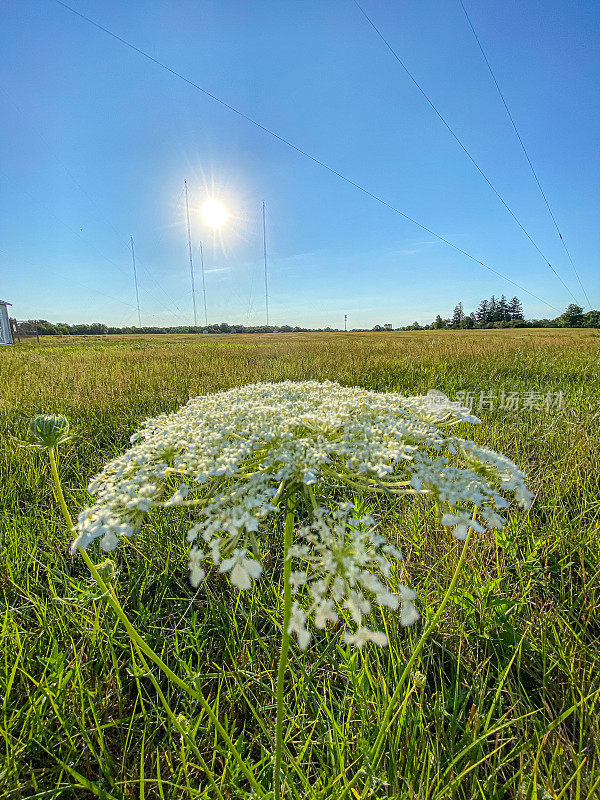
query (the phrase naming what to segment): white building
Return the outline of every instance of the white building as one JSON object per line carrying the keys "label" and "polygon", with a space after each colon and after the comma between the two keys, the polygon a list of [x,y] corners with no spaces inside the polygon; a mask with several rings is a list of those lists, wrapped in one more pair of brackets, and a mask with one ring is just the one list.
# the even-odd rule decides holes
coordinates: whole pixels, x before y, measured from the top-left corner
{"label": "white building", "polygon": [[13,344],[13,341],[10,323],[9,319],[8,308],[11,304],[5,301],[0,301],[0,346]]}

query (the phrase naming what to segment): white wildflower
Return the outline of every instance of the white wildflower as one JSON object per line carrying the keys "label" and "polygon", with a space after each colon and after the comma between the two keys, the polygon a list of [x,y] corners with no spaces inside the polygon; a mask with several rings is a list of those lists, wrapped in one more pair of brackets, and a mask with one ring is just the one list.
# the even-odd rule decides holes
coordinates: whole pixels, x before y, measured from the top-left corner
{"label": "white wildflower", "polygon": [[207,558],[204,552],[198,548],[193,547],[190,549],[189,558],[190,582],[193,587],[197,588],[204,579],[206,575],[202,562]]}
{"label": "white wildflower", "polygon": [[420,615],[414,603],[417,597],[416,593],[407,587],[400,585],[398,589],[402,601],[401,604],[400,621],[402,626],[405,627],[412,625],[419,620]]}
{"label": "white wildflower", "polygon": [[[208,559],[240,589],[250,589],[263,570],[259,561],[247,553],[256,551],[256,530],[290,498],[299,505],[298,518],[308,521],[298,532],[287,556],[293,560],[292,589],[307,602],[305,611],[295,603],[290,629],[304,648],[311,638],[306,624],[312,619],[317,629],[350,617],[357,627],[352,641],[360,646],[367,641],[383,644],[385,634],[370,631],[361,624],[374,605],[400,611],[401,625],[413,624],[418,618],[412,590],[394,584],[394,570],[402,555],[398,547],[376,531],[373,519],[360,514],[349,501],[331,510],[323,505],[323,485],[328,492],[333,481],[354,493],[377,491],[397,496],[427,493],[433,500],[455,511],[443,515],[442,524],[451,526],[456,537],[465,538],[468,530],[498,529],[505,522],[496,511],[508,506],[504,495],[512,495],[523,508],[533,501],[523,473],[507,457],[450,433],[458,423],[480,421],[468,410],[434,389],[426,396],[407,397],[393,392],[381,393],[331,382],[282,382],[244,386],[192,399],[179,410],[150,419],[131,439],[132,447],[106,465],[88,486],[96,502],[78,516],[72,553],[99,538],[102,549],[113,550],[122,538],[139,532],[148,516],[165,507],[183,507],[195,516],[186,535],[189,543],[201,542],[190,550],[190,581],[196,586],[203,580]],[[482,525],[462,510],[476,506]]]}
{"label": "white wildflower", "polygon": [[379,646],[383,646],[387,645],[388,640],[385,633],[378,631],[372,631],[366,627],[360,626],[354,635],[348,632],[344,634],[344,641],[348,644],[361,648],[368,642],[372,642]]}
{"label": "white wildflower", "polygon": [[351,590],[345,601],[345,606],[350,612],[357,625],[361,624],[363,616],[369,614],[371,610],[371,604],[361,593]]}
{"label": "white wildflower", "polygon": [[252,584],[252,579],[257,580],[262,572],[262,567],[260,563],[252,558],[246,558],[247,550],[246,548],[239,549],[235,548],[231,557],[222,561],[218,571],[224,573],[230,571],[230,579],[232,584],[243,590],[251,589]]}
{"label": "white wildflower", "polygon": [[480,533],[484,531],[483,527],[467,513],[460,512],[456,514],[447,513],[442,516],[441,521],[442,525],[454,527],[452,533],[454,537],[460,540],[466,539],[469,529],[472,529]]}
{"label": "white wildflower", "polygon": [[485,527],[489,530],[502,530],[504,526],[505,522],[504,518],[498,514],[493,509],[485,508],[481,510],[481,515],[484,521]]}
{"label": "white wildflower", "polygon": [[311,635],[306,626],[306,614],[297,603],[293,603],[291,610],[290,619],[288,627],[288,633],[296,635],[299,647],[302,649],[306,649],[310,643]]}
{"label": "white wildflower", "polygon": [[292,593],[296,594],[301,587],[307,582],[307,576],[305,572],[299,571],[292,571],[290,575],[289,582],[292,587]]}
{"label": "white wildflower", "polygon": [[181,505],[187,496],[189,491],[189,486],[186,484],[182,484],[172,496],[164,503],[164,507],[175,506]]}
{"label": "white wildflower", "polygon": [[317,628],[324,629],[329,621],[334,625],[338,620],[338,616],[334,609],[336,608],[332,600],[323,600],[317,604],[314,616],[314,621]]}

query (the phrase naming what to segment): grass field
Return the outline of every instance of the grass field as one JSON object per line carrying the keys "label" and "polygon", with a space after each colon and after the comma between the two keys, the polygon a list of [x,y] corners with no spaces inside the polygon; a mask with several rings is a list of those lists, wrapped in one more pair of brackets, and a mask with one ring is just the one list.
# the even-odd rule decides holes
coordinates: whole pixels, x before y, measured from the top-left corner
{"label": "grass field", "polygon": [[[75,437],[61,449],[60,468],[71,512],[88,505],[87,480],[124,447],[142,419],[185,403],[189,397],[250,382],[315,379],[413,394],[435,387],[449,394],[472,390],[481,424],[468,435],[514,459],[527,473],[536,498],[530,512],[512,511],[502,533],[473,538],[456,595],[411,677],[409,688],[385,735],[384,755],[365,789],[366,759],[398,676],[420,632],[387,619],[390,648],[351,651],[332,630],[304,653],[294,647],[286,686],[288,798],[546,800],[600,797],[600,499],[600,334],[591,330],[543,330],[242,336],[54,337],[0,349],[1,588],[2,600],[0,691],[0,798],[217,798],[196,756],[163,711],[155,684],[139,665],[128,638],[106,607],[80,558],[68,555],[69,536],[54,499],[44,454],[22,446],[32,414],[58,412],[68,415]],[[280,594],[269,580],[259,581],[257,591],[239,595],[225,579],[206,582],[197,592],[189,585],[183,520],[174,515],[146,527],[144,548],[123,547],[114,554],[119,570],[114,588],[137,628],[176,673],[200,686],[262,785],[270,787],[274,708],[274,682],[280,638]],[[414,502],[379,500],[372,509],[388,536],[403,545],[407,580],[418,592],[424,621],[434,612],[452,576],[459,550],[424,499]],[[153,677],[194,736],[224,799],[250,798],[249,785],[203,712],[157,675]],[[501,392],[517,394],[523,409],[498,409]],[[479,408],[480,392],[496,397],[494,408]],[[264,556],[276,563],[279,552]]]}

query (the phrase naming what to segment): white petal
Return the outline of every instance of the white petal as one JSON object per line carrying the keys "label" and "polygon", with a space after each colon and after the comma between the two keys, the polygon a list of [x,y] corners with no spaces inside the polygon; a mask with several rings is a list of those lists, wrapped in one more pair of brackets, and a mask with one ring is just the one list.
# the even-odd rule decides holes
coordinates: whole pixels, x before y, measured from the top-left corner
{"label": "white petal", "polygon": [[460,518],[456,515],[449,513],[445,513],[441,519],[441,524],[445,526],[453,526],[460,522]]}
{"label": "white petal", "polygon": [[410,626],[419,620],[420,616],[419,612],[413,603],[409,601],[402,602],[400,622],[403,627]]}
{"label": "white petal", "polygon": [[243,566],[246,572],[254,579],[258,579],[261,574],[263,569],[261,564],[257,561],[253,559],[245,559],[243,562]]}
{"label": "white petal", "polygon": [[100,539],[100,546],[104,552],[110,552],[116,549],[119,542],[118,538],[113,531],[109,531]]}
{"label": "white petal", "polygon": [[370,641],[371,641],[378,646],[382,647],[387,645],[388,641],[387,637],[385,633],[380,631],[371,631],[369,637]]}
{"label": "white petal", "polygon": [[222,561],[219,568],[219,572],[222,573],[229,571],[237,563],[235,558],[229,558]]}
{"label": "white petal", "polygon": [[198,566],[193,566],[190,571],[190,583],[194,588],[198,587],[205,577],[206,573],[202,568]]}
{"label": "white petal", "polygon": [[422,487],[422,482],[421,478],[417,475],[413,474],[410,481],[411,486],[417,491],[420,491]]}
{"label": "white petal", "polygon": [[230,578],[231,583],[236,586],[241,590],[247,590],[251,588],[252,582],[249,573],[237,562],[231,571]]}
{"label": "white petal", "polygon": [[451,534],[456,538],[460,540],[465,540],[467,536],[468,530],[468,525],[462,523],[455,526]]}

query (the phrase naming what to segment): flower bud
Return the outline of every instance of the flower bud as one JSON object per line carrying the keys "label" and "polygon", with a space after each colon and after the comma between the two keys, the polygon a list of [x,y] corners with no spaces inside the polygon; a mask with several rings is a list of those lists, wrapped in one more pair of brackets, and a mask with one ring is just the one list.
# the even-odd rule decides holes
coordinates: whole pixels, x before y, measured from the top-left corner
{"label": "flower bud", "polygon": [[117,573],[117,566],[115,562],[111,559],[105,559],[105,560],[95,565],[97,571],[104,582],[108,583],[113,580]]}
{"label": "flower bud", "polygon": [[420,671],[416,671],[413,675],[413,683],[416,689],[420,689],[425,687],[426,683],[426,678],[424,674]]}
{"label": "flower bud", "polygon": [[62,415],[37,415],[31,421],[29,427],[30,433],[35,445],[41,448],[54,448],[68,439],[69,423],[66,417]]}

